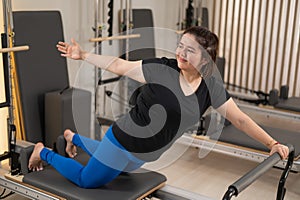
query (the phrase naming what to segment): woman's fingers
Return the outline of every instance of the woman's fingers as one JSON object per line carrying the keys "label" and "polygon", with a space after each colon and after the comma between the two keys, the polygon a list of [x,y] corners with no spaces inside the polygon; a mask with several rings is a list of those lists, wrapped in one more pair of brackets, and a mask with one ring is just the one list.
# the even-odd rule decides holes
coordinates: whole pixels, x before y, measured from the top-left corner
{"label": "woman's fingers", "polygon": [[81,59],[81,49],[78,43],[72,38],[71,40],[71,44],[70,44],[63,42],[59,41],[57,45],[56,46],[58,50],[58,51],[62,53],[61,55],[62,57],[66,57],[71,58],[77,60]]}
{"label": "woman's fingers", "polygon": [[280,155],[282,159],[286,159],[287,158],[289,154],[289,150],[287,146],[280,144],[275,145],[273,146],[271,151],[270,154],[272,154],[276,152],[278,152]]}
{"label": "woman's fingers", "polygon": [[59,52],[60,51],[62,53],[61,56],[66,57],[70,57],[70,54],[68,52],[68,48],[71,46],[67,43],[59,41],[57,45],[56,46]]}

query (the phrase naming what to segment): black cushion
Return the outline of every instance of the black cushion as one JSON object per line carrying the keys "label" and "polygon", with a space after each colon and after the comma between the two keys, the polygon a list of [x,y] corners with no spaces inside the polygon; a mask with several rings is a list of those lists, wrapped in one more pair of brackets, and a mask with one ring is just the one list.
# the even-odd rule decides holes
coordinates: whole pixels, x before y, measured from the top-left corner
{"label": "black cushion", "polygon": [[93,189],[84,189],[77,186],[72,183],[60,175],[56,170],[51,167],[46,167],[46,169],[42,171],[29,173],[24,176],[23,181],[24,182],[36,187],[57,195],[64,198],[72,200],[92,200],[96,199],[115,200],[131,200],[136,199],[142,196],[158,186],[164,183],[166,179],[164,175],[151,171],[143,170],[143,173],[123,173],[111,182],[99,188]]}
{"label": "black cushion", "polygon": [[[159,186],[162,186],[166,181],[166,177],[159,173],[153,171],[149,171],[144,169],[140,169],[134,172],[130,173],[122,173],[115,179],[109,183],[101,187],[94,189],[84,189],[77,186],[68,180],[58,173],[55,169],[50,166],[46,166],[43,171],[36,172],[32,172],[24,175],[23,182],[64,198],[72,200],[92,200],[96,199],[115,200],[131,200],[139,198],[143,196]],[[89,156],[80,149],[78,149],[78,154],[75,159],[84,165],[88,162]]]}

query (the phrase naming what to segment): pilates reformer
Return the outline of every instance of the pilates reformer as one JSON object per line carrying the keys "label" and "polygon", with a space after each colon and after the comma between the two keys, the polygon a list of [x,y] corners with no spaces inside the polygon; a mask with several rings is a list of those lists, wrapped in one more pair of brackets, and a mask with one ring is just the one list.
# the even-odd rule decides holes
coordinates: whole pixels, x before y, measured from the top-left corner
{"label": "pilates reformer", "polygon": [[[42,171],[36,178],[33,172],[23,177],[19,177],[7,175],[1,178],[1,184],[5,187],[9,188],[26,196],[36,199],[62,199],[66,198],[77,199],[88,199],[88,196],[82,196],[78,196],[81,192],[85,191],[85,195],[87,192],[89,196],[90,194],[95,192],[95,195],[104,195],[102,192],[97,194],[97,191],[86,190],[81,190],[73,185],[69,183],[64,181],[60,179],[59,175],[50,168],[46,169],[48,170]],[[169,186],[166,186],[158,190],[159,187],[155,187],[151,186],[150,193],[148,192],[149,182],[144,180],[153,179],[156,177],[161,180],[158,186],[162,186],[165,181],[165,177],[158,174],[154,172],[148,172],[151,174],[148,178],[143,176],[150,175],[146,173],[136,179],[135,180],[135,176],[140,176],[135,174],[123,174],[118,181],[122,182],[122,187],[118,186],[116,190],[120,193],[120,190],[125,192],[117,195],[121,195],[122,199],[129,199],[150,198],[151,196],[158,197],[162,199],[209,199],[206,197],[202,197],[199,195],[180,190],[181,189],[175,189]],[[143,183],[147,182],[146,187],[147,192],[141,192],[144,193],[140,196],[132,193],[128,194],[130,196],[125,196],[126,191],[127,192],[136,186],[142,186],[144,187]],[[115,193],[113,182],[112,185],[108,186],[104,188],[104,194],[109,190],[107,194],[110,198],[115,199],[114,193]],[[30,150],[30,144],[20,144],[18,148],[22,151]],[[28,182],[37,180],[39,186],[32,186],[35,185]],[[72,195],[71,197],[67,196],[63,196],[66,191],[70,185],[70,189],[67,195]],[[57,186],[57,182],[59,182],[61,181],[62,185],[60,189],[56,188]],[[137,181],[134,185],[130,185],[132,180]],[[52,190],[48,187],[50,187],[50,181],[52,181]],[[44,184],[44,190],[43,188],[40,184]],[[129,183],[126,181],[130,181],[128,186],[126,183]],[[141,178],[142,182],[138,182]],[[48,192],[53,191],[55,192]]]}
{"label": "pilates reformer", "polygon": [[300,112],[300,98],[294,96],[290,97],[288,96],[289,92],[289,86],[285,85],[280,86],[280,91],[276,90],[278,89],[273,89],[268,93],[261,91],[254,90],[228,83],[226,83],[227,86],[233,88],[242,90],[246,92],[249,92],[256,95],[257,96],[250,96],[252,97],[242,94],[244,93],[238,92],[230,91],[231,95],[235,98],[239,100],[258,105],[262,104],[263,105],[269,105],[274,107],[274,109],[279,109],[294,112]]}

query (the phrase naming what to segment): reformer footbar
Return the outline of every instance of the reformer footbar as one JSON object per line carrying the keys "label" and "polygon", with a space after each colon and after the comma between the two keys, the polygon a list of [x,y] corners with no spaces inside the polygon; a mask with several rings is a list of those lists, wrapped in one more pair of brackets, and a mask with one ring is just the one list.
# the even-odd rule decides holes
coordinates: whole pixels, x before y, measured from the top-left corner
{"label": "reformer footbar", "polygon": [[[281,160],[279,153],[275,153],[269,157],[263,162],[261,163],[255,168],[250,171],[234,183],[233,184],[229,186],[227,191],[223,197],[223,200],[228,200],[232,198],[234,196],[236,196],[251,184],[268,170]],[[293,163],[294,155],[294,148],[292,145],[288,144],[289,150],[289,155],[287,163],[285,168],[283,172],[278,185],[277,196],[276,200],[283,200],[285,195],[286,190],[284,186],[286,180],[291,169]]]}

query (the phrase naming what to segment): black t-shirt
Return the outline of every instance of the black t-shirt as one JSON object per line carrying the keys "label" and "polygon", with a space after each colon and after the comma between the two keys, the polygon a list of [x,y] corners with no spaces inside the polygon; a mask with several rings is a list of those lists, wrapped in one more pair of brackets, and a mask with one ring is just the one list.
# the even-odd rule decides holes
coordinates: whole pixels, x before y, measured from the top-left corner
{"label": "black t-shirt", "polygon": [[199,121],[201,115],[206,111],[209,106],[216,108],[220,106],[229,99],[229,95],[223,86],[223,82],[212,76],[202,81],[196,92],[190,95],[186,96],[183,92],[180,85],[179,74],[180,70],[175,59],[161,58],[143,60],[142,67],[143,72],[146,82],[137,98],[136,105],[130,111],[130,112],[119,119],[113,124],[113,133],[116,138],[124,148],[139,158],[146,161],[152,161],[158,158],[182,135],[185,130],[194,125]]}

